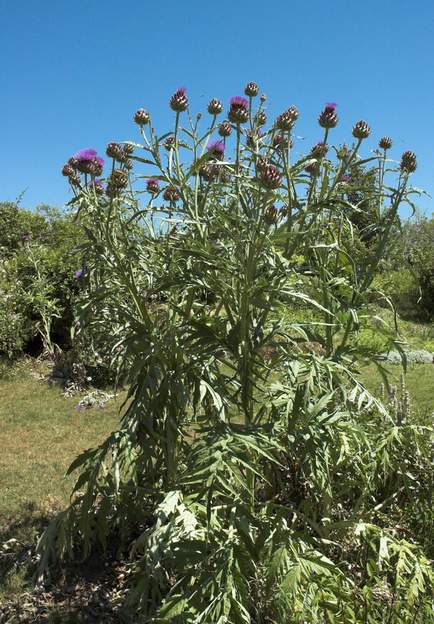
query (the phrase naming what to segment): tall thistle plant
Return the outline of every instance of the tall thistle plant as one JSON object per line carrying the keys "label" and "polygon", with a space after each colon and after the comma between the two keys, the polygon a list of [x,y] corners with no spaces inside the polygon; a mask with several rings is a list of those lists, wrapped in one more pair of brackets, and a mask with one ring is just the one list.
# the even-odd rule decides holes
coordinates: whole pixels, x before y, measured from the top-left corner
{"label": "tall thistle plant", "polygon": [[[427,431],[408,423],[397,423],[357,379],[357,365],[377,356],[358,345],[359,327],[377,323],[368,304],[381,295],[373,290],[373,280],[398,223],[398,208],[410,199],[409,176],[417,167],[414,153],[405,151],[398,164],[389,158],[390,138],[381,138],[379,148],[364,159],[360,149],[371,132],[365,121],[355,123],[351,148],[329,146],[338,119],[335,103],[327,104],[318,119],[324,138],[303,156],[293,144],[293,131],[300,112],[292,105],[267,126],[266,100],[255,83],[247,84],[244,97],[232,97],[226,119],[220,122],[223,106],[217,98],[210,101],[206,120],[191,115],[186,90],[180,87],[170,100],[175,122],[169,133],[157,135],[150,114],[142,108],[135,113],[139,141],[108,144],[109,173],[102,181],[103,160],[90,148],[76,153],[62,169],[73,189],[78,221],[88,233],[83,272],[82,322],[110,345],[114,365],[129,387],[119,429],[97,448],[84,452],[68,470],[80,473],[68,508],[56,518],[40,541],[42,571],[54,556],[73,555],[81,543],[85,556],[97,540],[104,548],[110,535],[131,555],[132,581],[128,604],[137,621],[222,624],[424,622],[431,608],[429,590],[432,580],[427,560],[403,512],[408,500],[419,500],[421,509],[429,509]],[[368,195],[372,207],[366,229],[376,234],[361,263],[353,252],[358,240],[351,221]],[[358,168],[376,172],[365,189],[366,176],[349,176]],[[399,337],[385,327],[385,334],[399,346]]]}

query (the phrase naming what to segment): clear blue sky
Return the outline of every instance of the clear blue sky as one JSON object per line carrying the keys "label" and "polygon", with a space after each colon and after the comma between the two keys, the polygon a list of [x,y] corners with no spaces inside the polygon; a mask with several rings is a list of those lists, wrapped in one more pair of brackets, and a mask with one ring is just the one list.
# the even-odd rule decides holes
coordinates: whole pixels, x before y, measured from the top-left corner
{"label": "clear blue sky", "polygon": [[[150,110],[161,134],[174,116],[168,108],[168,98],[180,84],[187,87],[193,113],[204,108],[211,96],[224,100],[241,93],[246,81],[256,80],[268,96],[271,116],[295,103],[301,113],[296,133],[307,138],[296,145],[296,149],[308,148],[322,136],[315,120],[325,101],[337,101],[340,123],[334,135],[337,142],[349,137],[352,123],[362,118],[370,123],[374,138],[367,140],[365,149],[374,147],[378,138],[386,134],[393,138],[396,159],[405,148],[415,150],[420,165],[412,181],[434,196],[434,0],[327,0],[270,0],[163,1],[129,0],[19,0],[0,0],[1,117],[0,200],[13,200],[27,187],[23,205],[32,208],[42,202],[61,206],[69,197],[68,186],[59,169],[72,152],[89,145],[104,153],[107,141],[139,138],[131,116],[140,105]],[[425,197],[418,202],[427,215],[434,211],[434,200]]]}

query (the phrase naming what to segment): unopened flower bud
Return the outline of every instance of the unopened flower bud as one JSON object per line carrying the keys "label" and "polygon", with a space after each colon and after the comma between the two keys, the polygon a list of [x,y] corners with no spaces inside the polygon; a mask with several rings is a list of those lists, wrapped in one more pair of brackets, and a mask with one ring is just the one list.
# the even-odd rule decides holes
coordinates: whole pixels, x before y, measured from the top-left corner
{"label": "unopened flower bud", "polygon": [[184,87],[180,87],[170,99],[170,106],[174,111],[179,112],[183,112],[187,110],[188,106],[188,99],[185,94],[186,90]]}
{"label": "unopened flower bud", "polygon": [[134,116],[134,121],[139,125],[145,125],[149,123],[150,117],[149,113],[145,109],[141,108],[136,111],[136,112]]}
{"label": "unopened flower bud", "polygon": [[147,180],[147,191],[153,194],[155,194],[159,192],[159,183],[157,179],[151,178]]}
{"label": "unopened flower bud", "polygon": [[221,102],[217,99],[212,99],[209,103],[207,108],[208,112],[212,115],[216,115],[220,114],[223,110],[223,106]]}
{"label": "unopened flower bud", "polygon": [[169,151],[175,147],[175,138],[174,136],[170,136],[166,138],[164,142],[164,146],[167,151]]}
{"label": "unopened flower bud", "polygon": [[298,112],[296,107],[292,106],[287,110],[285,111],[276,118],[275,125],[277,128],[283,131],[290,131],[293,127],[298,117]]}
{"label": "unopened flower bud", "polygon": [[177,190],[174,186],[169,186],[164,189],[163,197],[165,201],[175,202],[180,199],[180,196]]}
{"label": "unopened flower bud", "polygon": [[244,91],[245,95],[249,96],[250,97],[255,97],[258,95],[259,91],[259,86],[254,82],[249,82],[246,86]]}
{"label": "unopened flower bud", "polygon": [[284,149],[290,147],[292,147],[292,142],[290,138],[289,137],[282,134],[278,134],[274,136],[273,141],[273,146],[276,148]]}
{"label": "unopened flower bud", "polygon": [[257,112],[255,116],[255,122],[257,126],[262,126],[266,124],[267,122],[267,117],[264,111],[262,110],[261,110]]}
{"label": "unopened flower bud", "polygon": [[336,103],[327,103],[324,110],[320,114],[318,120],[319,125],[324,128],[329,128],[327,129],[333,128],[337,125],[338,119],[337,115],[335,111],[336,107]]}
{"label": "unopened flower bud", "polygon": [[384,137],[382,137],[379,142],[379,147],[385,150],[387,150],[391,148],[392,146],[392,141],[390,137],[386,136]]}
{"label": "unopened flower bud", "polygon": [[314,158],[321,158],[325,156],[327,154],[328,148],[327,144],[323,143],[324,142],[320,142],[311,148],[310,155]]}
{"label": "unopened flower bud", "polygon": [[125,153],[121,145],[117,143],[113,142],[112,142],[107,145],[106,152],[107,156],[108,156],[119,162],[123,162],[125,159]]}
{"label": "unopened flower bud", "polygon": [[417,161],[415,153],[411,151],[405,151],[402,155],[400,165],[401,171],[405,172],[410,173],[415,171],[417,167]]}
{"label": "unopened flower bud", "polygon": [[355,138],[360,139],[366,139],[370,134],[371,130],[367,123],[365,121],[361,120],[360,120],[353,126],[352,133]]}
{"label": "unopened flower bud", "polygon": [[278,214],[277,208],[273,205],[267,207],[264,217],[265,217],[265,221],[269,224],[274,224],[277,222]]}
{"label": "unopened flower bud", "polygon": [[279,188],[281,179],[281,175],[278,170],[276,166],[272,165],[268,165],[260,169],[260,181],[262,185],[266,188],[270,190]]}
{"label": "unopened flower bud", "polygon": [[218,130],[219,135],[223,137],[227,137],[231,135],[232,129],[231,125],[228,121],[224,121],[219,125]]}

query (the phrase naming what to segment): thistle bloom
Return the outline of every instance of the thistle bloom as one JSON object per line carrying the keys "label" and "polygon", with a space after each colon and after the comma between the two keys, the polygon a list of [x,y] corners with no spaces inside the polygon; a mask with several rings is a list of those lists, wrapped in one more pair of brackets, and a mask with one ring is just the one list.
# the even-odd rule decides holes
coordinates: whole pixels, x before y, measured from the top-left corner
{"label": "thistle bloom", "polygon": [[188,109],[188,99],[186,95],[185,96],[186,91],[186,87],[179,87],[175,93],[170,100],[170,106],[174,111],[178,112],[182,112]]}
{"label": "thistle bloom", "polygon": [[74,273],[74,277],[77,279],[81,279],[85,274],[85,269],[86,268],[82,267]]}
{"label": "thistle bloom", "polygon": [[75,153],[72,158],[76,161],[79,162],[92,161],[97,155],[97,151],[92,148],[83,148]]}
{"label": "thistle bloom", "polygon": [[158,193],[159,189],[159,184],[158,180],[154,178],[151,178],[147,180],[147,191],[153,194]]}
{"label": "thistle bloom", "polygon": [[330,102],[325,104],[325,108],[320,114],[318,120],[319,125],[324,128],[328,129],[333,128],[337,125],[338,119],[337,115],[335,111],[337,106],[335,102]]}
{"label": "thistle bloom", "polygon": [[218,141],[218,140],[210,143],[207,148],[208,153],[210,153],[218,159],[222,159],[224,155],[225,147],[223,141]]}
{"label": "thistle bloom", "polygon": [[247,122],[249,118],[248,101],[247,99],[241,96],[233,96],[230,101],[230,110],[228,114],[228,117],[231,122],[239,124]]}
{"label": "thistle bloom", "polygon": [[84,148],[75,153],[72,158],[68,162],[68,164],[83,173],[88,173],[94,175],[101,175],[104,164],[104,160],[98,156],[96,151],[92,148]]}
{"label": "thistle bloom", "polygon": [[351,180],[350,176],[346,175],[341,175],[339,179],[340,182],[346,184],[350,182]]}

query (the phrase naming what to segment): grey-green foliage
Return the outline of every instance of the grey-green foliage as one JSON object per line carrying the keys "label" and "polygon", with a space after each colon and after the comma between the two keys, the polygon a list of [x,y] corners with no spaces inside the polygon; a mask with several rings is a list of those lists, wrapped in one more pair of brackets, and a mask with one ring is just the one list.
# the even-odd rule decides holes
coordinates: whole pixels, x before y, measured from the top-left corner
{"label": "grey-green foliage", "polygon": [[[79,541],[87,555],[96,540],[105,548],[108,536],[116,532],[132,557],[133,582],[128,605],[143,622],[279,624],[310,622],[425,622],[432,612],[430,566],[421,544],[430,527],[428,429],[409,422],[398,423],[357,379],[358,362],[375,358],[375,351],[357,342],[361,325],[370,326],[365,304],[378,294],[371,284],[388,245],[399,205],[409,197],[408,174],[401,170],[395,186],[384,184],[386,154],[368,160],[379,168],[375,208],[369,212],[376,235],[362,264],[352,256],[353,226],[347,215],[361,209],[350,201],[341,177],[352,163],[362,165],[359,140],[344,160],[294,156],[287,146],[274,147],[275,126],[260,138],[254,122],[247,125],[256,138],[253,142],[241,124],[234,124],[235,159],[217,160],[205,149],[216,123],[200,134],[197,121],[182,129],[177,112],[171,149],[166,153],[152,126],[142,129],[142,143],[136,145],[132,159],[161,183],[175,188],[180,200],[163,203],[154,195],[142,203],[143,177],[130,175],[130,186],[109,197],[98,195],[84,183],[74,186],[78,216],[89,237],[85,247],[87,288],[82,301],[82,322],[99,337],[105,335],[120,374],[129,381],[129,395],[122,410],[121,425],[102,445],[81,455],[68,470],[80,472],[69,507],[57,518],[40,541],[42,571],[53,556],[73,555]],[[415,534],[405,510],[410,501],[417,501],[422,512]],[[299,321],[284,313],[298,304],[313,311]],[[390,328],[385,328],[384,340],[392,340]]]}

